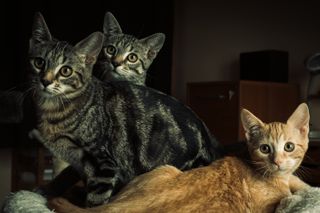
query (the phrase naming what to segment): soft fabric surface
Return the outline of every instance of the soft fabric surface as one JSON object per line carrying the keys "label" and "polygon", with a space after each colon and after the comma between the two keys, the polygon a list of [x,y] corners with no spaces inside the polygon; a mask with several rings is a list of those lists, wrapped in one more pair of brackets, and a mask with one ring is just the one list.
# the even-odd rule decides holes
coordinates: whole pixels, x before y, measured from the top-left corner
{"label": "soft fabric surface", "polygon": [[47,199],[42,196],[39,194],[29,191],[22,190],[15,193],[10,193],[12,194],[8,195],[4,203],[4,205],[2,211],[4,213],[51,213],[54,211],[49,210],[46,205]]}
{"label": "soft fabric surface", "polygon": [[310,188],[305,190],[301,190],[292,195],[288,197],[283,199],[276,210],[276,213],[319,213],[320,211],[320,188],[316,187],[312,187]]}
{"label": "soft fabric surface", "polygon": [[[320,213],[320,188],[316,187],[312,187],[308,189],[302,190],[297,192],[293,195],[283,199],[277,209],[276,208],[276,213]],[[6,200],[2,209],[3,213],[53,213],[46,206],[47,199],[36,193],[22,190],[18,192],[8,195]]]}

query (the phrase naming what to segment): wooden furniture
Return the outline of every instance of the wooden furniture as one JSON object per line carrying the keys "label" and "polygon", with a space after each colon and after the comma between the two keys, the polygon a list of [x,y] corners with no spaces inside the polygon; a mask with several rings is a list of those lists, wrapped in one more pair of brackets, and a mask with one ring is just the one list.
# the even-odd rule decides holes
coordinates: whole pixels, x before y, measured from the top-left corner
{"label": "wooden furniture", "polygon": [[[285,122],[300,103],[299,92],[299,85],[293,84],[247,81],[239,81],[235,82],[228,81],[224,82],[209,82],[187,83],[187,103],[199,116],[206,124],[212,133],[226,148],[228,154],[234,155],[241,149],[245,148],[244,143],[238,143],[245,140],[240,118],[240,112],[241,108],[246,108],[252,112],[265,122],[278,121]],[[320,137],[319,140],[310,140],[309,144],[309,148],[301,167],[297,173],[302,179],[311,185],[316,186],[320,186]]]}
{"label": "wooden furniture", "polygon": [[300,100],[299,95],[299,86],[294,84],[248,81],[225,81],[223,82],[210,82],[188,83],[187,86],[187,103],[199,116],[206,124],[215,137],[223,144],[226,145],[235,143],[239,141],[244,141],[244,135],[240,119],[240,112],[241,108],[246,108],[265,122],[276,121],[281,121],[285,122],[298,105]]}
{"label": "wooden furniture", "polygon": [[11,190],[16,191],[24,189],[27,190],[32,190],[39,186],[44,185],[53,179],[53,172],[52,157],[51,153],[45,148],[39,144],[40,145],[25,146],[15,147],[13,150],[12,163],[13,167],[12,172],[12,179]]}
{"label": "wooden furniture", "polygon": [[311,185],[320,187],[320,138],[316,140],[313,140],[313,139],[309,141],[309,147],[301,166],[300,167],[297,172],[298,175],[305,181]]}

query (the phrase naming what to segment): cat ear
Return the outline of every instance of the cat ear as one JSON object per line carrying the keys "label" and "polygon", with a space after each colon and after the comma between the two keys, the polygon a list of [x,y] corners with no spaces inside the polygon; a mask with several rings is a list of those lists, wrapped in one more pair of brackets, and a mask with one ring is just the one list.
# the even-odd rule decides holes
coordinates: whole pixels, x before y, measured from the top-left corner
{"label": "cat ear", "polygon": [[39,12],[37,12],[34,17],[34,21],[32,29],[32,37],[30,41],[31,44],[40,43],[53,40],[52,39],[52,37],[44,19],[41,13]]}
{"label": "cat ear", "polygon": [[104,21],[103,30],[104,34],[110,35],[111,34],[122,34],[122,31],[120,26],[118,22],[115,17],[114,17],[112,13],[108,12],[107,11],[104,17]]}
{"label": "cat ear", "polygon": [[94,32],[86,38],[81,41],[74,46],[73,51],[77,54],[78,54],[85,64],[94,64],[96,61],[97,57],[101,50],[103,43],[104,39],[104,35],[100,32]]}
{"label": "cat ear", "polygon": [[142,39],[140,39],[140,42],[144,44],[148,47],[149,47],[148,56],[148,58],[153,59],[155,58],[158,52],[159,52],[163,45],[165,40],[165,34],[161,33],[158,33],[154,34]]}
{"label": "cat ear", "polygon": [[255,116],[249,111],[245,109],[242,109],[241,112],[241,119],[243,127],[245,131],[245,135],[247,139],[247,141],[250,141],[251,137],[259,134],[260,133],[260,129],[264,126],[264,123],[259,119]]}
{"label": "cat ear", "polygon": [[307,104],[303,103],[301,103],[289,118],[287,121],[287,124],[297,129],[303,134],[308,134],[309,130],[309,123],[310,117],[309,110]]}

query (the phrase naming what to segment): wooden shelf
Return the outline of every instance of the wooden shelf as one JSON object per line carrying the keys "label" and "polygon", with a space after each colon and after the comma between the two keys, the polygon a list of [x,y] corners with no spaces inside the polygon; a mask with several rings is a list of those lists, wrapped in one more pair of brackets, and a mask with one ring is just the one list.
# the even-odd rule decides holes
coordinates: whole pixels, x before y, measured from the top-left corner
{"label": "wooden shelf", "polygon": [[218,81],[216,82],[207,82],[187,83],[187,103],[199,116],[206,124],[209,129],[218,140],[225,145],[245,140],[243,130],[240,119],[240,110],[245,107],[265,122],[280,121],[284,123],[299,104],[299,87],[297,84],[293,84],[269,82],[247,81]]}

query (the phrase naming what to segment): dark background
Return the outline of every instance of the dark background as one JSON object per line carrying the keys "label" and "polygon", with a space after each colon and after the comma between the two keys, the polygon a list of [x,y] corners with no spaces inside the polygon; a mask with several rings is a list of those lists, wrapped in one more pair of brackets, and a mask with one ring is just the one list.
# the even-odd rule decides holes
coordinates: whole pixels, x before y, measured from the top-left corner
{"label": "dark background", "polygon": [[[38,11],[42,13],[52,35],[58,39],[67,41],[73,44],[75,44],[86,37],[93,32],[98,31],[102,31],[105,12],[110,11],[117,19],[124,33],[133,35],[139,38],[143,38],[157,32],[163,32],[166,36],[166,40],[163,47],[149,69],[148,74],[147,85],[164,92],[170,95],[171,79],[171,57],[173,26],[173,1],[111,1],[106,0],[64,1],[57,0],[42,1],[38,0],[28,1],[7,1],[4,2],[4,11],[2,19],[2,54],[1,65],[2,72],[0,80],[0,91],[25,90],[29,64],[27,55],[29,39],[31,35],[34,14]],[[24,112],[24,120],[22,124],[16,124],[0,123],[0,133],[2,136],[0,147],[12,146],[11,141],[20,141],[24,137],[23,133],[20,137],[16,130],[30,128],[33,124],[30,120],[33,113],[29,106]],[[0,110],[4,108],[5,103],[0,100]]]}
{"label": "dark background", "polygon": [[34,13],[39,10],[44,17],[51,33],[55,37],[61,40],[65,40],[74,44],[81,40],[90,34],[95,31],[102,31],[104,15],[106,11],[111,11],[118,21],[124,33],[131,34],[139,38],[142,38],[157,32],[162,32],[166,34],[166,40],[163,48],[150,68],[149,77],[147,84],[152,87],[170,94],[172,33],[173,29],[173,1],[110,1],[104,0],[66,1],[55,1],[51,0],[45,1],[34,1],[5,1],[5,28],[4,33],[5,57],[6,75],[2,76],[1,89],[5,89],[8,87],[15,86],[19,83],[23,82],[25,69],[28,64],[26,64],[28,45],[28,41],[30,37]]}

